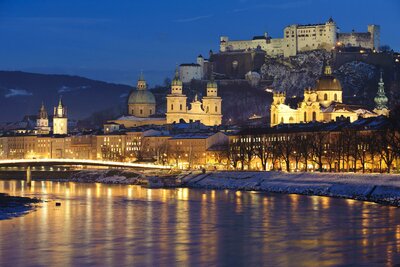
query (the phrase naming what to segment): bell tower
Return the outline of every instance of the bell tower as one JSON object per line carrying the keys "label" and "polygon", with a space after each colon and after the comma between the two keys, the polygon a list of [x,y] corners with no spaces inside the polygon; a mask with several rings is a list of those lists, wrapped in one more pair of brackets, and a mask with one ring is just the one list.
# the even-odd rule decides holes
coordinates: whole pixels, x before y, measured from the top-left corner
{"label": "bell tower", "polygon": [[48,114],[46,110],[43,101],[37,117],[36,125],[36,129],[37,129],[39,134],[48,134],[50,130],[48,118]]}
{"label": "bell tower", "polygon": [[179,77],[179,72],[178,68],[176,68],[174,77],[171,83],[171,93],[167,95],[167,109],[166,118],[168,123],[178,122],[186,117],[187,107],[187,97],[182,93],[183,88],[183,84]]}
{"label": "bell tower", "polygon": [[62,98],[60,96],[59,102],[57,107],[54,107],[53,126],[53,134],[62,135],[66,135],[68,132],[68,127],[67,110],[65,106],[64,106],[62,102]]}
{"label": "bell tower", "polygon": [[222,104],[222,99],[218,95],[218,88],[217,84],[214,79],[213,73],[211,70],[211,76],[209,81],[207,84],[206,95],[203,99],[203,108],[206,113],[208,116],[207,123],[206,121],[205,125],[215,126],[213,125],[220,125],[222,122],[222,112],[221,108]]}
{"label": "bell tower", "polygon": [[374,97],[374,101],[376,105],[374,110],[373,111],[379,115],[389,116],[389,110],[387,105],[388,103],[388,99],[385,93],[384,88],[383,75],[381,70],[380,75],[380,80],[378,84],[379,85],[377,94],[375,98]]}

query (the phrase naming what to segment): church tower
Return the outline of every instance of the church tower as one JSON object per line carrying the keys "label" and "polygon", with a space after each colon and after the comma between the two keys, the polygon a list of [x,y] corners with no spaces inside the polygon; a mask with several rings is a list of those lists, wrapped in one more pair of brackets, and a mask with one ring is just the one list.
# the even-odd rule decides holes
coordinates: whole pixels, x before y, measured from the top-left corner
{"label": "church tower", "polygon": [[388,103],[388,99],[386,95],[385,95],[383,78],[382,74],[382,70],[380,73],[380,80],[378,84],[379,85],[377,95],[374,99],[374,100],[376,104],[375,109],[373,110],[376,114],[380,115],[389,116],[389,110],[387,105]]}
{"label": "church tower", "polygon": [[48,114],[43,103],[42,103],[41,107],[39,111],[36,123],[36,129],[37,129],[39,134],[48,134],[50,130],[48,118]]}
{"label": "church tower", "polygon": [[182,82],[179,77],[179,71],[177,67],[176,69],[174,78],[171,83],[171,93],[167,95],[167,111],[166,115],[167,123],[179,122],[181,120],[180,119],[184,118],[187,111],[187,97],[182,93],[183,86]]}
{"label": "church tower", "polygon": [[63,105],[61,97],[60,96],[59,102],[57,107],[54,107],[53,126],[53,134],[64,135],[68,134],[68,126],[67,111],[65,106]]}
{"label": "church tower", "polygon": [[221,125],[222,121],[222,117],[221,106],[222,101],[221,97],[218,96],[218,88],[217,84],[214,80],[214,77],[212,73],[211,74],[210,80],[207,84],[207,93],[205,97],[203,97],[203,108],[206,113],[208,118],[205,124],[206,125],[211,125],[209,126],[217,125]]}

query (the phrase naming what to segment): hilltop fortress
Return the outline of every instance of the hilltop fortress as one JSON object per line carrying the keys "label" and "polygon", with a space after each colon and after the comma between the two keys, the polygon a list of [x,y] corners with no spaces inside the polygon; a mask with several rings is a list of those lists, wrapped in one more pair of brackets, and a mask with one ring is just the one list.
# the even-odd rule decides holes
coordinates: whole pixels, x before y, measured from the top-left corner
{"label": "hilltop fortress", "polygon": [[329,51],[333,49],[337,46],[342,46],[361,47],[373,50],[378,51],[380,46],[380,25],[368,25],[368,31],[360,33],[353,32],[349,33],[340,33],[338,28],[334,20],[331,17],[326,23],[301,25],[295,24],[285,27],[283,33],[283,38],[272,38],[266,33],[262,36],[256,36],[251,40],[231,40],[226,36],[220,36],[220,52],[249,51],[254,51],[261,50],[265,51],[267,55],[272,57],[281,56],[287,57],[296,55],[300,52],[322,49]]}

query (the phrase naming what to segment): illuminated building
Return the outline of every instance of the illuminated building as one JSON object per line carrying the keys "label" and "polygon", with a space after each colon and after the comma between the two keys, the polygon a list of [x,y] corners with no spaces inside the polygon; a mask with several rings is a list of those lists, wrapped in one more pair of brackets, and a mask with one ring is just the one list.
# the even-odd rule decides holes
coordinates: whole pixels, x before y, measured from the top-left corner
{"label": "illuminated building", "polygon": [[60,135],[66,135],[68,132],[68,125],[67,112],[66,107],[63,105],[61,97],[59,100],[58,106],[54,108],[53,127],[53,134]]}
{"label": "illuminated building", "polygon": [[275,92],[273,96],[273,101],[270,110],[270,125],[273,126],[280,124],[286,124],[316,122],[330,122],[335,120],[338,118],[349,118],[352,123],[360,117],[367,118],[379,115],[362,107],[353,105],[349,105],[342,103],[342,88],[340,82],[332,73],[331,67],[329,65],[325,67],[324,73],[317,81],[316,88],[314,89],[309,88],[304,90],[304,99],[298,104],[297,108],[294,108],[285,103],[286,101],[286,94],[281,92]]}
{"label": "illuminated building", "polygon": [[218,95],[218,87],[212,75],[210,80],[207,84],[206,96],[204,96],[201,102],[196,95],[194,100],[190,104],[190,109],[187,105],[187,96],[183,92],[183,85],[181,79],[180,81],[178,70],[176,70],[174,78],[171,85],[171,93],[167,95],[167,111],[166,115],[167,123],[178,123],[181,121],[188,123],[190,122],[199,121],[207,126],[221,125],[222,121],[222,114],[221,107],[222,99]]}

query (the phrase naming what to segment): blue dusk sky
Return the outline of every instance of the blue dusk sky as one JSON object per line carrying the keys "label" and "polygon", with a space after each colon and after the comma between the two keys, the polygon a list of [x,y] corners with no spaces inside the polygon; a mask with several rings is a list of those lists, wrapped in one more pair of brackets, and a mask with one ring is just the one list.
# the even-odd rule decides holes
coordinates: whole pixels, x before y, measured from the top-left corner
{"label": "blue dusk sky", "polygon": [[219,35],[226,35],[233,39],[249,39],[253,36],[268,32],[270,36],[281,38],[284,27],[290,24],[304,24],[325,22],[331,15],[342,32],[359,31],[367,32],[367,24],[381,24],[381,44],[387,44],[396,50],[400,50],[400,35],[398,29],[400,22],[400,0],[365,0],[361,1],[343,0],[273,0],[269,1],[253,0],[149,0],[145,1],[133,0],[0,0],[0,70],[18,70],[34,72],[78,75],[105,81],[134,85],[141,69],[151,85],[161,84],[165,77],[172,76],[176,64],[194,62],[198,54],[208,57],[208,50],[218,51]]}

